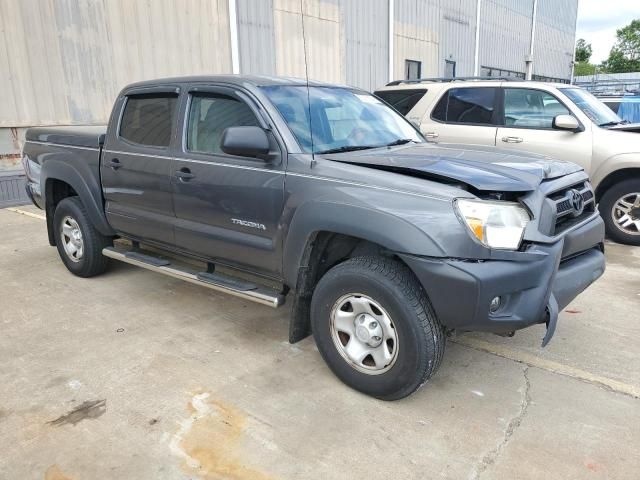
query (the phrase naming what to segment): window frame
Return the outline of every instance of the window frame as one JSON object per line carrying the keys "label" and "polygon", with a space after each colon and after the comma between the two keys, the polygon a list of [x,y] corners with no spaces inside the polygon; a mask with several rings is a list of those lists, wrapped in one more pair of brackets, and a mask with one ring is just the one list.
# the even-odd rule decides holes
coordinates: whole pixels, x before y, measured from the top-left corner
{"label": "window frame", "polygon": [[[154,86],[152,87],[143,87],[130,89],[122,93],[122,103],[119,111],[117,124],[115,134],[116,141],[121,142],[129,146],[140,148],[147,148],[159,151],[167,151],[171,149],[176,129],[179,124],[179,120],[181,104],[181,90],[179,87],[167,86]],[[137,143],[126,138],[121,135],[122,123],[127,106],[131,97],[142,96],[141,95],[174,97],[176,101],[174,116],[171,127],[171,132],[168,145],[164,146]]]}
{"label": "window frame", "polygon": [[279,165],[281,161],[266,162],[260,158],[232,155],[222,152],[207,152],[188,150],[188,129],[191,107],[194,96],[225,96],[233,98],[246,104],[255,116],[260,126],[268,136],[272,134],[280,154],[280,158],[284,157],[281,152],[286,151],[283,146],[283,142],[276,128],[271,126],[272,122],[262,105],[252,95],[245,91],[235,87],[219,85],[200,85],[194,84],[185,89],[185,100],[181,109],[182,117],[179,121],[182,131],[177,150],[183,158],[189,158],[194,155],[206,158],[210,162],[215,163],[215,158],[224,158],[232,160],[239,160],[253,162],[258,162],[265,165],[275,166]]}
{"label": "window frame", "polygon": [[553,97],[567,110],[567,114],[573,116],[578,122],[582,129],[583,128],[583,124],[578,117],[575,116],[570,108],[555,94],[547,90],[541,88],[518,86],[503,86],[499,88],[502,90],[500,110],[501,117],[500,118],[501,123],[498,127],[503,128],[521,129],[530,130],[555,131],[565,131],[567,130],[558,129],[553,127],[553,121],[551,127],[516,126],[510,125],[506,125],[506,120],[504,108],[506,96],[506,90],[509,89],[531,90],[543,92]]}
{"label": "window frame", "polygon": [[[455,86],[445,89],[444,93],[439,96],[430,112],[429,116],[432,121],[440,124],[451,125],[473,126],[495,128],[500,127],[499,121],[504,119],[501,109],[503,102],[500,86],[483,85],[481,86]],[[451,90],[471,89],[472,88],[479,89],[494,89],[495,91],[493,110],[491,118],[491,123],[479,123],[457,122],[445,120],[445,121],[433,117],[433,113],[445,96],[448,98]]]}

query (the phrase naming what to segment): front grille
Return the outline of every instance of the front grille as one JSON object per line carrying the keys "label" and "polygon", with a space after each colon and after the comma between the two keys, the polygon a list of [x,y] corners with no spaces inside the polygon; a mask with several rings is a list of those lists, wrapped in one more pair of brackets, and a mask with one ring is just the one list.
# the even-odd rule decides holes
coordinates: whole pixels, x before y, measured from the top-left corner
{"label": "front grille", "polygon": [[[581,223],[584,219],[592,215],[595,211],[595,198],[589,182],[581,182],[554,192],[547,197],[547,200],[554,206],[553,210],[555,214],[555,221],[552,228],[551,235],[557,235],[577,224]],[[582,198],[582,209],[576,210],[576,205],[580,206],[578,196]]]}

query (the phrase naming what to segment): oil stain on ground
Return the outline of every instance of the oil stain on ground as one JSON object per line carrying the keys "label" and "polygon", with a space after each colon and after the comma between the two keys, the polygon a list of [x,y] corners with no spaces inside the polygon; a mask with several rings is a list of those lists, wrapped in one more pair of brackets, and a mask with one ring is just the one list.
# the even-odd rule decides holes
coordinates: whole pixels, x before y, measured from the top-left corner
{"label": "oil stain on ground", "polygon": [[64,474],[60,468],[57,464],[53,464],[45,471],[44,480],[72,480],[71,478]]}
{"label": "oil stain on ground", "polygon": [[95,419],[106,413],[106,399],[98,400],[86,401],[66,414],[52,421],[47,423],[54,426],[61,426],[67,424],[75,425],[80,422],[86,419]]}
{"label": "oil stain on ground", "polygon": [[204,479],[211,480],[221,479],[230,480],[269,480],[271,477],[244,464],[241,458],[240,448],[247,417],[235,408],[210,398],[209,393],[201,393],[194,395],[188,407],[191,416],[180,423],[180,428],[173,436],[170,445],[172,452],[184,460],[184,469],[190,474],[196,474]]}

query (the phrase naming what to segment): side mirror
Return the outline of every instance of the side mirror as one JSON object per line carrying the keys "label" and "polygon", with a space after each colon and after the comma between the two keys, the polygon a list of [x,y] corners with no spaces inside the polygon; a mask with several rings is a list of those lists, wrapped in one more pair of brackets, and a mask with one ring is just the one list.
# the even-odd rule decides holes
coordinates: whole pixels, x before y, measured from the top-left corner
{"label": "side mirror", "polygon": [[230,127],[224,130],[221,140],[221,150],[225,153],[232,155],[250,157],[257,157],[260,155],[265,155],[269,153],[269,140],[266,133],[262,128],[254,126],[238,126],[234,127]]}
{"label": "side mirror", "polygon": [[583,130],[578,121],[575,117],[565,114],[554,116],[552,125],[554,129],[569,130],[569,131],[578,132]]}

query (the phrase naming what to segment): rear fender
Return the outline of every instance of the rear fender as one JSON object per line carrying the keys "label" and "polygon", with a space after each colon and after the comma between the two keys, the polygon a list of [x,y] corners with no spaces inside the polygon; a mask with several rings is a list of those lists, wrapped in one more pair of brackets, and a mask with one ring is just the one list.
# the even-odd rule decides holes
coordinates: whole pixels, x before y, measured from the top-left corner
{"label": "rear fender", "polygon": [[99,180],[87,165],[83,163],[72,164],[62,159],[50,159],[42,165],[41,180],[42,195],[46,203],[47,224],[50,243],[55,244],[52,225],[54,206],[54,201],[51,180],[57,180],[66,183],[75,191],[82,202],[92,223],[99,232],[106,236],[115,235],[115,231],[109,226],[104,212],[101,187]]}

